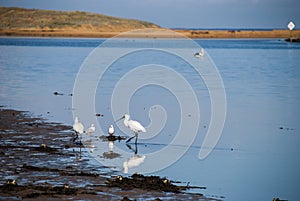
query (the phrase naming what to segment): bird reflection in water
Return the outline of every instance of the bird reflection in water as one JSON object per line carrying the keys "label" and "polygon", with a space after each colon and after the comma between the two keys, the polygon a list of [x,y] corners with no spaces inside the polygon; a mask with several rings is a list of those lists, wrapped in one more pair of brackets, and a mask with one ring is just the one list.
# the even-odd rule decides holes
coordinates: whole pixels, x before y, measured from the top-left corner
{"label": "bird reflection in water", "polygon": [[[108,141],[108,151],[103,153],[102,156],[103,158],[110,159],[120,158],[121,156],[121,154],[114,152],[114,145],[115,141],[119,141],[127,140],[128,143],[130,141],[124,136],[117,136],[116,137],[114,128],[111,124],[110,127],[108,129],[108,134],[110,135],[99,137],[104,141]],[[138,155],[137,143],[136,142],[132,145],[134,146],[133,148],[131,144],[126,143],[126,146],[134,153],[133,156],[132,156],[123,162],[123,167],[124,173],[128,173],[129,169],[137,167],[142,163],[143,163],[146,157],[145,155]],[[135,136],[137,140],[137,136],[136,135],[128,139],[132,139]]]}
{"label": "bird reflection in water", "polygon": [[103,158],[109,159],[113,159],[116,158],[121,157],[121,154],[114,152],[114,141],[108,141],[108,149],[110,149],[106,152],[105,152],[102,154]]}
{"label": "bird reflection in water", "polygon": [[125,175],[126,174],[127,174],[129,169],[132,168],[138,167],[141,163],[143,163],[146,157],[145,155],[138,155],[138,152],[137,145],[135,142],[135,146],[134,150],[131,146],[132,145],[127,144],[127,147],[134,152],[134,155],[125,161],[124,160],[123,166]]}
{"label": "bird reflection in water", "polygon": [[86,140],[84,142],[86,150],[87,149],[89,149],[90,153],[93,153],[95,148],[95,145],[93,140],[91,139]]}

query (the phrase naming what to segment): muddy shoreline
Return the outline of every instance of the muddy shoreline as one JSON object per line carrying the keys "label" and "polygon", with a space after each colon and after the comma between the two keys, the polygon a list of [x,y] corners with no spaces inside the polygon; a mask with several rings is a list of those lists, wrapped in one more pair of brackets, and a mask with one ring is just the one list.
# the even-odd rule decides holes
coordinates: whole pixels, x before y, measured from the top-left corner
{"label": "muddy shoreline", "polygon": [[127,177],[123,177],[109,167],[89,163],[89,158],[84,156],[84,150],[82,159],[78,152],[79,145],[73,144],[72,141],[74,135],[72,127],[48,121],[44,119],[34,117],[28,112],[12,110],[0,106],[0,154],[1,158],[0,171],[0,200],[73,200],[77,199],[100,200],[133,200],[137,199],[158,200],[216,200],[220,199],[206,197],[200,193],[190,193],[185,191],[193,187],[182,184],[175,184],[170,180],[166,178],[160,178],[156,176],[145,176],[137,174]]}

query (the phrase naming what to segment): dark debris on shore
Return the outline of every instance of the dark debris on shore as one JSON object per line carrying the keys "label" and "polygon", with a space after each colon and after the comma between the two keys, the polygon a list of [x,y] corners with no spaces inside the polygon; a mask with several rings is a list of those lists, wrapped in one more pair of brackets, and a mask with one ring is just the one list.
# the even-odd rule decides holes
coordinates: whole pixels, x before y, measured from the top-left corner
{"label": "dark debris on shore", "polygon": [[198,188],[205,189],[205,187],[193,187],[188,185],[184,186],[180,186],[174,185],[171,181],[166,178],[161,178],[158,176],[145,176],[141,174],[135,173],[130,177],[126,177],[118,176],[107,180],[106,184],[111,187],[118,187],[122,189],[129,190],[133,189],[134,188],[140,188],[146,190],[150,190],[168,192],[177,193],[181,193],[185,190],[187,190],[191,188]]}

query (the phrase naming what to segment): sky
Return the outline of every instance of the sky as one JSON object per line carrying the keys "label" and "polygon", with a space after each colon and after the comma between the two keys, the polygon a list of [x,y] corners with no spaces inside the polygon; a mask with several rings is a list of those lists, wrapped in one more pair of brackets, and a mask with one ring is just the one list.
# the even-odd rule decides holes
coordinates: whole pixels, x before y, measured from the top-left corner
{"label": "sky", "polygon": [[300,29],[300,0],[0,0],[0,6],[11,7],[17,7],[41,9],[71,11],[84,11],[104,14],[112,16],[135,19],[143,20],[151,22],[166,28],[194,28],[221,29],[225,28],[234,29],[251,29],[255,28],[262,29],[287,29],[287,25],[291,20],[296,24],[296,29]]}

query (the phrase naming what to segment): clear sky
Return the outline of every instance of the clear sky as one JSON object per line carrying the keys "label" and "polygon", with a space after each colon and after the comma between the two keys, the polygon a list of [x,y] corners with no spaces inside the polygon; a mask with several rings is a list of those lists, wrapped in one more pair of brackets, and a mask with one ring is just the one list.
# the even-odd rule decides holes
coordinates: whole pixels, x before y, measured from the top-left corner
{"label": "clear sky", "polygon": [[289,21],[293,21],[296,25],[296,29],[300,29],[300,0],[0,0],[0,6],[11,7],[11,6],[29,8],[56,10],[73,10],[86,11],[105,14],[113,16],[143,20],[155,23],[163,27],[172,28],[276,28],[285,29]]}

